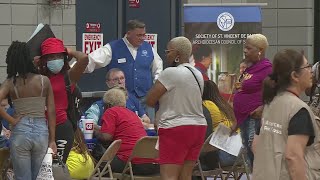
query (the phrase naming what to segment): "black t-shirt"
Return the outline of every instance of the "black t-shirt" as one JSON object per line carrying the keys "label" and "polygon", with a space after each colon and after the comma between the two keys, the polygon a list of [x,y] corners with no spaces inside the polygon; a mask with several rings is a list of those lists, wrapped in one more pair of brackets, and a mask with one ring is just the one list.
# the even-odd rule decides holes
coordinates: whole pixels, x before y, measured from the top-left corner
{"label": "black t-shirt", "polygon": [[[309,113],[306,108],[302,108],[292,117],[289,123],[288,130],[288,135],[307,135],[309,136],[309,140],[308,141],[307,146],[310,146],[314,141],[315,135],[311,118]],[[256,134],[259,135],[260,133],[260,127],[256,127]]]}
{"label": "black t-shirt", "polygon": [[314,141],[315,135],[311,118],[309,113],[306,108],[302,108],[293,116],[289,123],[288,131],[288,135],[307,135],[309,136],[309,140],[308,141],[307,146],[310,146]]}

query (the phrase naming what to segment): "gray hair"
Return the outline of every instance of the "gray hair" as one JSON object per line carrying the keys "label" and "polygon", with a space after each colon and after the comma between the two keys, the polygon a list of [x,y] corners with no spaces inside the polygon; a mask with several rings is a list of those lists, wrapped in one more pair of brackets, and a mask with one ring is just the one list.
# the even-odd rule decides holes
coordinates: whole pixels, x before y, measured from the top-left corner
{"label": "gray hair", "polygon": [[269,46],[267,38],[264,35],[260,34],[253,34],[247,37],[247,41],[250,41],[251,44],[263,50],[263,51],[266,50],[267,47]]}
{"label": "gray hair", "polygon": [[127,31],[129,31],[133,30],[137,28],[144,28],[146,27],[145,23],[144,23],[141,21],[135,19],[133,20],[129,20],[127,24]]}
{"label": "gray hair", "polygon": [[169,43],[171,44],[174,49],[178,51],[182,58],[188,59],[189,62],[189,57],[191,56],[192,50],[192,46],[190,40],[183,36],[178,36],[180,37],[176,37],[172,39],[171,39]]}
{"label": "gray hair", "polygon": [[117,106],[126,107],[126,101],[127,97],[126,90],[124,88],[118,87],[117,86],[109,90],[104,94],[103,99],[103,100],[107,107],[112,107]]}
{"label": "gray hair", "polygon": [[121,69],[117,68],[113,68],[109,70],[106,75],[106,80],[109,80],[111,74],[115,72],[123,72],[124,73]]}

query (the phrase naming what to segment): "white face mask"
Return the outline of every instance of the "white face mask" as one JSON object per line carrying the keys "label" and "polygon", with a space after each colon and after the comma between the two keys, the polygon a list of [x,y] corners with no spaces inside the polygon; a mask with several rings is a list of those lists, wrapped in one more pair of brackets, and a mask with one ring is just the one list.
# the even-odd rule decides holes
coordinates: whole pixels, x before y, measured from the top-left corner
{"label": "white face mask", "polygon": [[47,66],[50,71],[55,74],[58,74],[60,72],[64,65],[64,59],[55,59],[57,60],[52,60],[47,62]]}

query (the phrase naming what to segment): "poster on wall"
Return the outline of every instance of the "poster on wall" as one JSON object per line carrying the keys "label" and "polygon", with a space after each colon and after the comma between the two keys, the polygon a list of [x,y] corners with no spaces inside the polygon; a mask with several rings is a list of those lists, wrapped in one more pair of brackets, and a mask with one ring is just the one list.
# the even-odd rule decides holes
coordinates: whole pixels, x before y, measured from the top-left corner
{"label": "poster on wall", "polygon": [[157,53],[157,34],[151,34],[147,33],[145,36],[145,41],[149,43],[154,49]]}
{"label": "poster on wall", "polygon": [[102,45],[103,47],[103,34],[101,33],[83,33],[82,40],[82,52],[88,54],[101,47]]}
{"label": "poster on wall", "polygon": [[190,5],[184,5],[184,25],[185,35],[191,42],[193,46],[193,50],[197,50],[203,48],[210,48],[212,52],[212,64],[208,71],[208,77],[219,85],[218,81],[221,80],[229,82],[223,87],[218,88],[224,92],[228,92],[232,93],[233,84],[232,83],[239,71],[239,65],[243,58],[243,49],[245,41],[248,35],[262,32],[261,15],[261,10],[260,6],[209,6],[211,5],[202,6]]}

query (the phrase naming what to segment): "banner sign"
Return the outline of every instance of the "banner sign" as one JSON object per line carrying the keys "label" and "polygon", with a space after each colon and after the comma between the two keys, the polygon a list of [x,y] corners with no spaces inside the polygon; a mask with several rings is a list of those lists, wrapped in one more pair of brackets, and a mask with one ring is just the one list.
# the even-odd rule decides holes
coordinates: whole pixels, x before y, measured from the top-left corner
{"label": "banner sign", "polygon": [[95,23],[87,22],[86,25],[86,32],[91,32],[100,33],[101,31],[101,24],[99,23]]}
{"label": "banner sign", "polygon": [[103,34],[101,33],[83,33],[82,40],[83,44],[82,47],[82,52],[88,54],[101,47],[102,45],[103,47]]}
{"label": "banner sign", "polygon": [[157,53],[157,34],[148,34],[148,32],[145,36],[145,41],[149,43],[154,49]]}
{"label": "banner sign", "polygon": [[129,6],[129,8],[139,8],[140,6],[140,0],[128,0]]}
{"label": "banner sign", "polygon": [[245,41],[248,35],[262,32],[261,15],[261,8],[258,6],[198,6],[186,5],[184,8],[184,25],[185,35],[196,48],[193,47],[193,49],[201,48],[201,46],[209,46],[212,51],[212,65],[209,70],[209,79],[216,81],[218,76],[222,73],[234,74],[238,74],[239,70],[239,65],[243,58],[243,49]]}

